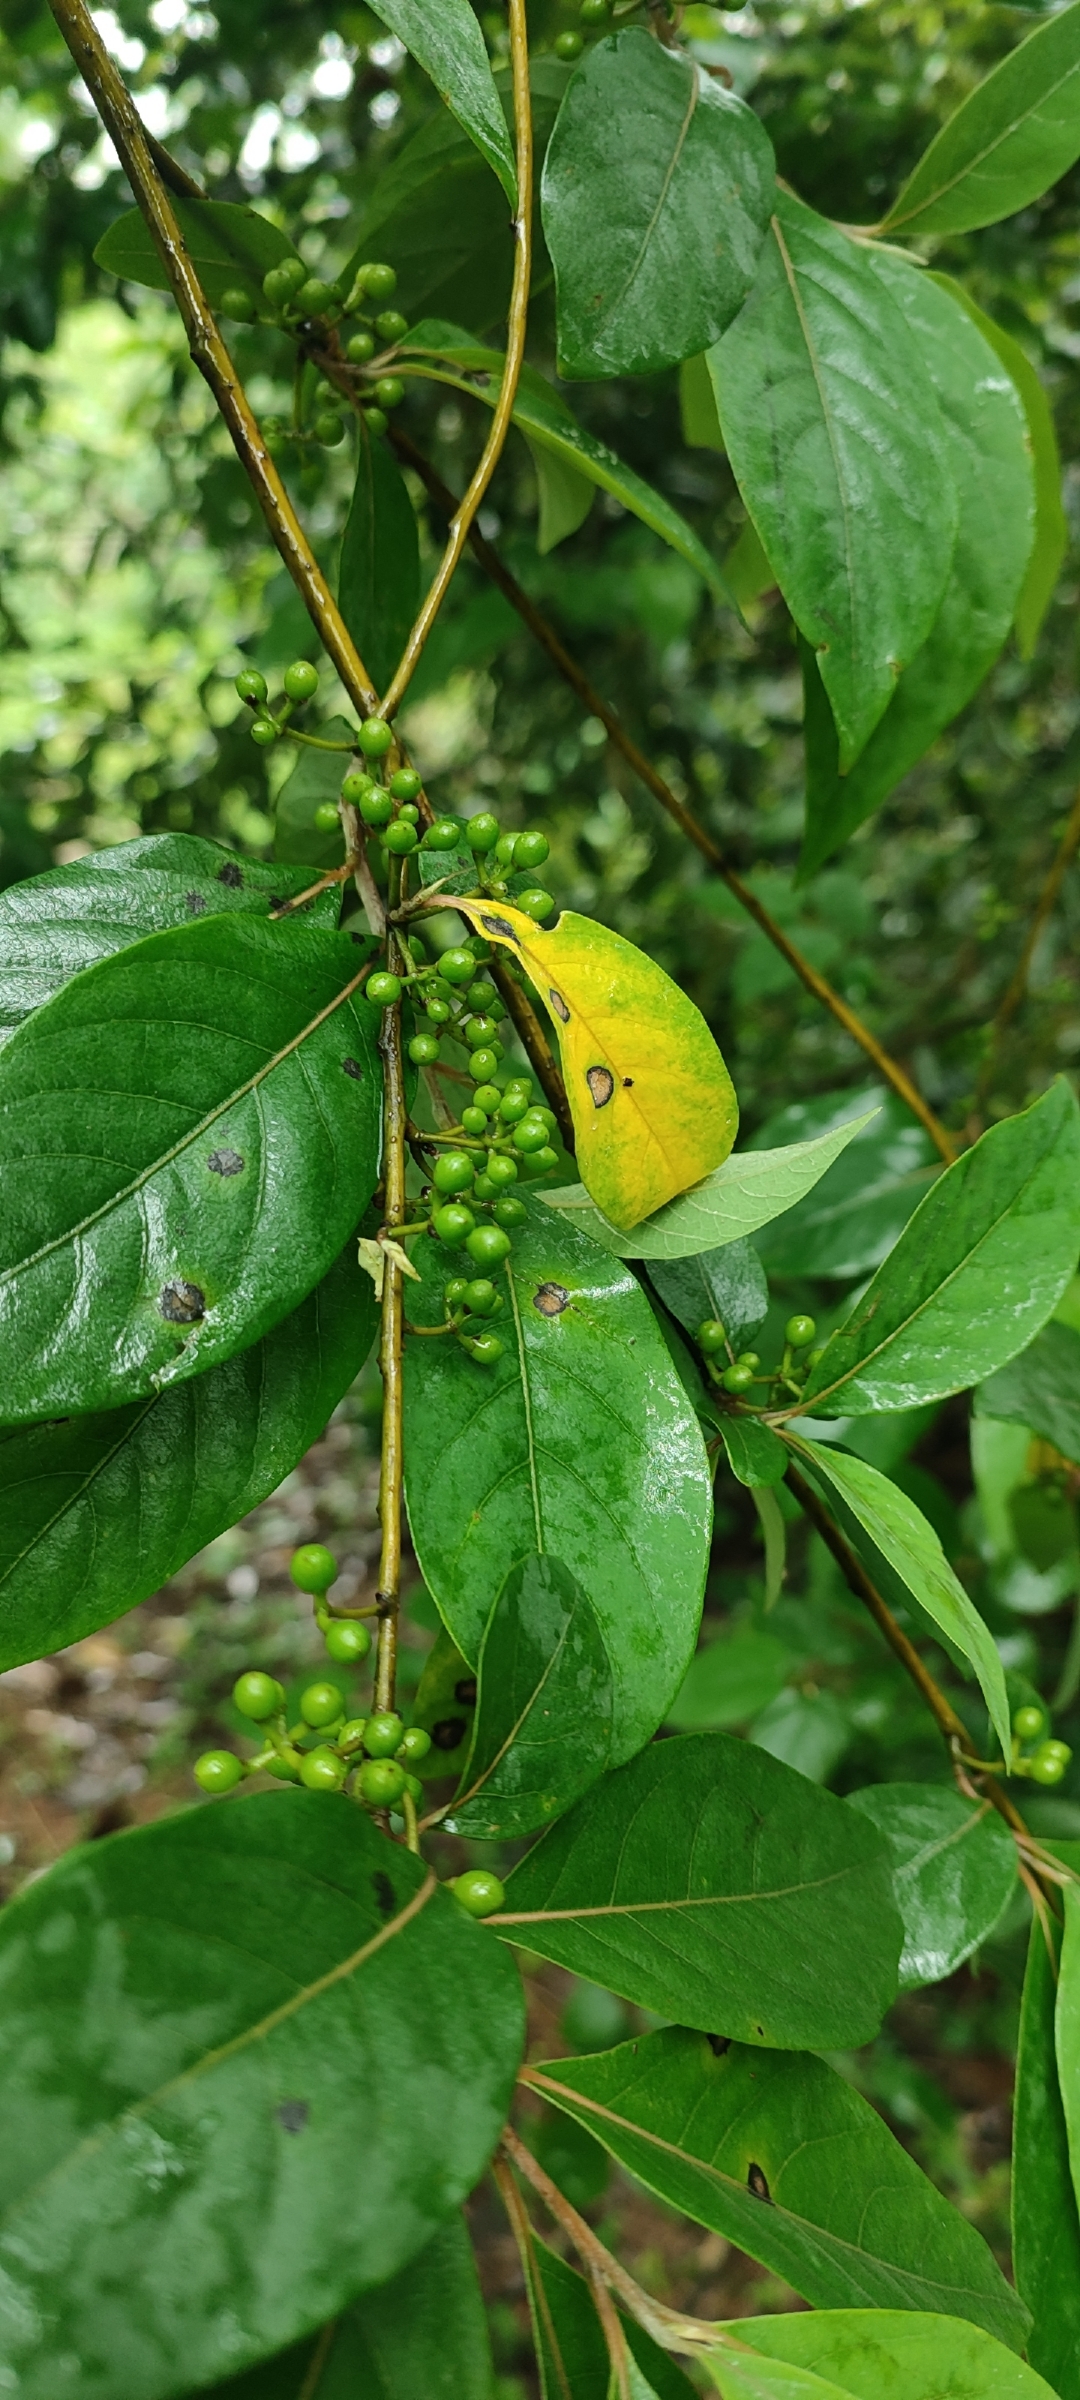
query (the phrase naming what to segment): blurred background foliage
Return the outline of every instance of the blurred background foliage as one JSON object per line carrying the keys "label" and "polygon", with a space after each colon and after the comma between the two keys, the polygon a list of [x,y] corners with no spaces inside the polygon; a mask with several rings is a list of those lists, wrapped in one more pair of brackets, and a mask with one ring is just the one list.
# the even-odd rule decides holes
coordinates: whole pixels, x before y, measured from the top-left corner
{"label": "blurred background foliage", "polygon": [[[792,629],[779,600],[753,602],[744,627],[656,537],[600,495],[574,535],[540,556],[536,470],[513,434],[481,522],[639,741],[704,818],[773,912],[958,1128],[969,1125],[983,1074],[982,1122],[1015,1109],[1080,1062],[1080,886],[1073,872],[1035,952],[1024,1002],[992,1058],[986,1037],[1071,806],[1080,770],[1080,665],[1075,628],[1080,527],[1080,167],[1041,203],[988,232],[935,244],[933,256],[1020,340],[1046,384],[1056,415],[1073,543],[1033,661],[1008,650],[975,703],[853,841],[804,887],[795,882],[803,809],[801,689]],[[98,271],[93,246],[130,197],[42,0],[1,0],[0,32],[0,884],[143,832],[184,828],[269,856],[275,792],[290,761],[255,750],[231,683],[245,659],[269,671],[316,647],[165,300]],[[373,14],[339,0],[129,0],[96,16],[152,130],[216,198],[249,201],[290,230],[314,271],[337,272],[371,224],[369,252],[401,266],[401,302],[496,335],[511,239],[496,185],[440,117],[435,94]],[[544,824],[559,902],[598,914],[655,954],[693,993],[715,1029],[741,1096],[745,1140],[793,1140],[854,1109],[869,1085],[865,1061],[662,816],[469,558],[411,691],[404,727],[438,805]],[[871,223],[962,95],[1038,20],[1037,8],[896,0],[759,0],[736,11],[690,5],[683,35],[762,112],[784,175],[809,202],[847,223]],[[723,1481],[703,1643],[677,1722],[732,1724],[835,1788],[945,1772],[931,1726],[818,1541],[795,1526],[785,1595],[766,1617],[759,1530],[746,1492]],[[982,1421],[972,1453],[966,1403],[848,1427],[844,1437],[913,1492],[993,1626],[1020,1701],[1039,1689],[1078,1748],[1078,1474],[1010,1428]],[[1004,2255],[1008,2079],[1023,1947],[1022,1907],[975,1969],[901,2003],[879,2043],[850,2069]],[[757,1346],[770,1354],[789,1309],[808,1306],[825,1328],[898,1233],[937,1164],[922,1131],[891,1101],[816,1198],[761,1239],[776,1297]],[[737,541],[745,517],[724,455],[684,440],[677,376],[570,388],[578,416],[678,505],[720,559]],[[235,1670],[222,1607],[234,1552],[193,1564],[175,1592],[201,1639],[176,1645],[181,1732],[205,1739]],[[463,487],[487,420],[463,398],[411,384],[401,420],[455,490]],[[287,473],[320,557],[332,576],[349,493],[349,445]],[[228,329],[257,412],[288,407],[291,360],[274,332]],[[535,0],[538,125],[549,128],[564,71],[551,52],[574,7]],[[351,1504],[336,1480],[303,1484],[299,1530],[340,1543]],[[657,2247],[656,2288],[701,2293],[660,2211],[640,2235]],[[551,285],[542,258],[530,332],[533,361],[553,374]],[[354,1498],[371,1476],[371,1392],[347,1418],[360,1464],[344,1479]],[[1080,1833],[1071,1782],[1027,1811],[1045,1832]],[[933,1663],[983,1739],[969,1694],[941,1655]],[[429,563],[442,533],[411,478]],[[504,50],[503,18],[479,10],[494,56]],[[554,2015],[546,2047],[578,2037]],[[284,1584],[264,1628],[279,1640]],[[419,1610],[416,1673],[432,1629]],[[455,185],[424,178],[428,151]],[[1075,1292],[1059,1312],[1080,1329]],[[257,1524],[239,1552],[260,1556]]]}

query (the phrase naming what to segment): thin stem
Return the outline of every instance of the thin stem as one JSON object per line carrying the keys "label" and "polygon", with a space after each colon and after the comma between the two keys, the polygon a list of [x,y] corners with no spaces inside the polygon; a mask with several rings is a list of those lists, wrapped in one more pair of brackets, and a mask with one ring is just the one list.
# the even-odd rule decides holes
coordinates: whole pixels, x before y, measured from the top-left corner
{"label": "thin stem", "polygon": [[593,2298],[607,2347],[612,2379],[612,2400],[631,2400],[628,2361],[628,2344],[614,2304],[604,2282],[597,2271],[592,2269],[589,2279]]}
{"label": "thin stem", "polygon": [[293,726],[289,726],[285,738],[325,751],[343,753],[351,756],[356,746],[351,743],[332,742],[306,733]]}
{"label": "thin stem", "polygon": [[523,988],[516,980],[507,962],[493,954],[488,970],[502,998],[550,1107],[556,1116],[563,1144],[572,1154],[575,1144],[574,1127],[564,1080],[544,1025]]}
{"label": "thin stem", "polygon": [[356,866],[356,860],[349,856],[339,868],[327,871],[311,885],[270,912],[272,921],[277,921],[300,908],[327,889],[346,881]]}
{"label": "thin stem", "polygon": [[987,1051],[979,1077],[976,1106],[981,1102],[989,1087],[1004,1032],[1025,996],[1032,959],[1041,934],[1055,906],[1066,872],[1080,842],[1080,796],[1078,792],[1030,922],[1017,966],[1001,1000],[992,1023]]}
{"label": "thin stem", "polygon": [[277,548],[353,704],[361,715],[371,715],[377,707],[376,691],[321,572],[264,443],[228,351],[220,335],[190,257],[155,152],[125,84],[107,52],[84,0],[50,0],[51,9],[117,152],[159,254],[187,335],[192,360],[209,386]]}
{"label": "thin stem", "polygon": [[[505,596],[588,711],[605,725],[610,741],[680,830],[691,841],[811,994],[828,1011],[870,1059],[880,1074],[925,1128],[946,1164],[956,1157],[956,1144],[898,1061],[892,1058],[858,1015],[790,939],[739,874],[728,864],[714,839],[694,817],[619,722],[616,713],[593,686],[542,612],[537,608],[475,524],[469,532],[469,544],[485,572]],[[398,456],[415,469],[437,507],[451,515],[457,507],[453,494],[403,430],[394,426],[391,437]]]}
{"label": "thin stem", "polygon": [[531,271],[533,150],[526,0],[509,0],[508,8],[515,125],[518,205],[513,227],[516,247],[505,360],[499,397],[481,457],[462,501],[453,508],[447,545],[379,712],[389,719],[395,714],[414,672],[499,459],[509,431],[525,349]]}
{"label": "thin stem", "polygon": [[[379,1502],[381,1545],[377,1602],[381,1613],[374,1698],[376,1712],[390,1711],[394,1707],[402,1540],[403,1471],[403,1309],[401,1272],[392,1255],[386,1253],[384,1263],[379,1360],[384,1392]],[[406,1223],[406,1107],[402,1061],[400,1009],[399,1005],[384,1011],[379,1041],[384,1073],[383,1162],[385,1192],[384,1225],[392,1236]],[[401,963],[394,936],[389,937],[388,962],[392,969]]]}

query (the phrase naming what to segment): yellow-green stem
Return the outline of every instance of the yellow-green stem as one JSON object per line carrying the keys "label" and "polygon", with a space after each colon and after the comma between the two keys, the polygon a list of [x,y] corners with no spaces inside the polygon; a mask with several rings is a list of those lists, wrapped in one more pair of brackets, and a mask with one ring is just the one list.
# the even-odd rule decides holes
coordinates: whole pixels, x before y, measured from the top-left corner
{"label": "yellow-green stem", "polygon": [[[394,1707],[402,1538],[403,1478],[403,1307],[401,1271],[389,1254],[384,1260],[379,1361],[383,1384],[383,1413],[379,1505],[381,1525],[381,1545],[377,1601],[380,1625],[375,1685],[375,1710],[386,1711]],[[405,1180],[407,1115],[402,1059],[400,1005],[384,1011],[379,1041],[384,1081],[383,1128],[384,1224],[393,1236],[407,1221]],[[401,960],[393,934],[388,943],[388,965],[396,970]]]}

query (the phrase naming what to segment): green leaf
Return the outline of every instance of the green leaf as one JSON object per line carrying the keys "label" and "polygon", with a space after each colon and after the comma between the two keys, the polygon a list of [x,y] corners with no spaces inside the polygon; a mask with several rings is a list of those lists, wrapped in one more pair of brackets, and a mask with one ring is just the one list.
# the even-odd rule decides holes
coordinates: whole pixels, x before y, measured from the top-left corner
{"label": "green leaf", "polygon": [[478,1698],[472,1745],[457,1795],[444,1822],[448,1830],[477,1839],[517,1839],[546,1825],[599,1779],[609,1764],[614,1676],[603,1633],[588,1597],[557,1558],[532,1555],[512,1567],[485,1629],[478,1665]]}
{"label": "green leaf", "polygon": [[1023,406],[1034,473],[1035,505],[1034,541],[1014,616],[1020,655],[1026,659],[1032,657],[1045,613],[1054,592],[1069,536],[1062,500],[1062,469],[1050,400],[1035,367],[1019,343],[981,310],[964,287],[949,276],[936,274],[931,278],[962,305],[1011,378]]}
{"label": "green leaf", "polygon": [[[194,268],[211,307],[219,307],[227,289],[241,289],[262,306],[262,281],[268,271],[282,261],[297,256],[292,240],[275,225],[248,206],[169,195]],[[99,241],[93,254],[96,264],[124,280],[167,292],[171,286],[141,211],[131,208],[116,219]]]}
{"label": "green leaf", "polygon": [[[1034,2371],[979,2327],[937,2314],[854,2310],[738,2319],[727,2327],[732,2338],[757,2352],[769,2379],[756,2387],[731,2376],[732,2358],[725,2352],[722,2368],[732,2394],[758,2393],[765,2400],[815,2400],[838,2393],[848,2400],[946,2400],[1055,2400],[1047,2384]],[[714,2353],[707,2362],[724,2390],[718,2357]]]}
{"label": "green leaf", "polygon": [[987,1801],[975,1807],[955,1789],[924,1784],[892,1783],[868,1787],[848,1795],[849,1804],[871,1819],[888,1843],[894,1862],[894,1892],[904,1921],[905,1937],[899,1972],[901,1991],[945,1980],[993,1931],[1017,1885],[1017,1846],[1006,1824]]}
{"label": "green leaf", "polygon": [[[341,826],[327,834],[316,829],[312,818],[319,803],[338,800],[345,775],[356,765],[356,758],[343,750],[333,751],[300,746],[294,763],[279,790],[275,806],[275,858],[290,862],[303,862],[306,883],[314,880],[315,873],[340,865],[345,854]],[[353,743],[357,727],[337,715],[319,726],[320,739],[337,744]]]}
{"label": "green leaf", "polygon": [[941,2195],[848,2080],[818,2058],[751,2048],[673,2027],[589,2057],[551,2062],[527,2070],[529,2086],[574,2116],[667,2205],[718,2233],[785,2280],[815,2307],[883,2307],[958,2313],[1019,2348],[1025,2339],[1026,2312],[1008,2286],[983,2238]]}
{"label": "green leaf", "polygon": [[774,1485],[781,1481],[786,1470],[787,1459],[784,1446],[770,1429],[751,1415],[740,1415],[722,1409],[717,1418],[731,1471],[742,1484],[752,1489]]}
{"label": "green leaf", "polygon": [[768,2047],[841,2047],[870,2039],[895,1992],[901,1928],[892,1895],[888,1853],[879,1836],[841,1803],[765,1753],[725,1734],[700,1734],[654,1744],[607,1778],[541,1839],[511,1874],[501,1927],[528,1926],[518,1938],[544,1956],[646,2008],[701,2029]]}
{"label": "green leaf", "polygon": [[[1018,2291],[1035,2319],[1028,2343],[1031,2364],[1050,2381],[1061,2400],[1080,2400],[1080,2213],[1070,2171],[1068,2138],[1055,2053],[1055,2017],[1060,1931],[1049,1913],[1044,1926],[1036,1917],[1031,1926],[1019,2030],[1013,2124],[1012,2189],[1013,2258]],[[1072,1864],[1080,1863],[1080,1848],[1068,1844]]]}
{"label": "green leaf", "polygon": [[669,1709],[666,1722],[684,1733],[746,1724],[771,1702],[781,1690],[791,1669],[798,1663],[795,1655],[777,1635],[754,1626],[737,1626],[709,1641],[696,1653],[679,1693]]}
{"label": "green leaf", "polygon": [[215,2387],[205,2400],[358,2400],[418,2400],[493,2400],[494,2378],[484,2307],[468,2232],[459,2215],[444,2224],[421,2253],[388,2282],[356,2301],[316,2337]]}
{"label": "green leaf", "polygon": [[420,596],[419,536],[414,508],[397,462],[386,441],[370,435],[365,426],[361,431],[356,481],[342,541],[338,597],[343,617],[378,692],[387,690],[417,613]]}
{"label": "green leaf", "polygon": [[[526,366],[518,383],[512,419],[532,448],[541,447],[615,498],[659,536],[692,566],[717,598],[731,600],[720,567],[679,512],[599,440],[579,424],[564,401],[535,369]],[[503,353],[476,343],[461,328],[431,318],[413,326],[401,352],[402,363],[414,371],[479,399],[493,409],[497,403],[504,364]],[[421,364],[419,354],[432,353],[432,364]]]}
{"label": "green leaf", "polygon": [[[940,608],[923,647],[901,674],[894,698],[849,775],[839,775],[836,735],[825,707],[807,702],[807,818],[799,875],[807,878],[868,817],[976,693],[1006,640],[1023,586],[1035,534],[1035,478],[1026,421],[1014,383],[954,294],[896,252],[871,252],[872,265],[902,314],[909,345],[922,361],[936,392],[959,513],[955,548]],[[802,663],[808,686],[819,667],[805,644]]]}
{"label": "green leaf", "polygon": [[[609,2368],[607,2345],[590,2290],[584,2279],[532,2232],[525,2267],[532,2328],[540,2376],[541,2400],[598,2400],[607,2391]],[[651,2393],[654,2400],[690,2400],[693,2388],[672,2360],[633,2321],[620,2320],[630,2353],[631,2400]]]}
{"label": "green leaf", "polygon": [[[406,1486],[411,1529],[421,1570],[458,1647],[475,1663],[492,1599],[514,1562],[537,1550],[561,1561],[591,1602],[614,1672],[612,1759],[626,1757],[650,1737],[682,1679],[696,1640],[711,1521],[710,1477],[701,1431],[635,1278],[576,1232],[532,1202],[505,1269],[504,1354],[492,1368],[480,1369],[453,1338],[406,1343]],[[425,1242],[415,1253],[423,1282],[410,1286],[409,1318],[418,1325],[442,1323],[447,1257]]]}
{"label": "green leaf", "polygon": [[797,1454],[836,1495],[911,1597],[974,1667],[1005,1757],[1010,1754],[1011,1724],[1002,1663],[990,1631],[948,1563],[936,1533],[908,1495],[867,1462],[831,1446],[795,1440]]}
{"label": "green leaf", "polygon": [[786,1523],[775,1492],[770,1487],[770,1477],[759,1477],[750,1484],[751,1497],[759,1522],[763,1541],[765,1572],[764,1608],[767,1614],[773,1609],[780,1594],[786,1571]]}
{"label": "green leaf", "polygon": [[445,1629],[440,1629],[425,1663],[411,1713],[411,1721],[431,1734],[433,1749],[418,1770],[422,1778],[460,1774],[464,1767],[471,1738],[478,1692],[477,1675],[458,1650]]}
{"label": "green leaf", "polygon": [[153,1595],[190,1557],[274,1491],[309,1449],[364,1362],[375,1335],[377,1316],[371,1280],[359,1270],[351,1244],[329,1273],[293,1313],[255,1344],[182,1385],[115,1410],[0,1433],[0,1670],[68,1646]]}
{"label": "green leaf", "polygon": [[922,648],[937,613],[947,580],[957,521],[957,504],[937,399],[925,364],[867,251],[792,197],[781,193],[752,294],[738,320],[709,356],[728,453],[742,494],[795,621],[816,652],[838,729],[840,772],[849,771],[893,698],[898,677]]}
{"label": "green leaf", "polygon": [[[194,917],[238,912],[265,917],[281,901],[302,892],[309,878],[290,870],[234,855],[217,844],[186,835],[147,836],[8,886],[0,895],[0,1043],[77,972],[154,932],[189,923]],[[337,926],[340,894],[329,890],[298,912],[308,924]]]}
{"label": "green leaf", "polygon": [[575,465],[526,436],[537,477],[539,509],[537,537],[538,555],[544,556],[579,529],[590,513],[596,485]]}
{"label": "green leaf", "polygon": [[883,222],[882,231],[903,231],[906,238],[932,233],[959,233],[996,222],[1018,211],[1049,189],[1080,155],[1080,6],[1073,4],[1040,25],[980,83],[938,133]]}
{"label": "green leaf", "polygon": [[380,1097],[373,1010],[351,990],[359,954],[348,936],[234,915],[151,936],[75,977],[0,1051],[0,1312],[6,1353],[2,1410],[7,1422],[113,1406],[201,1372],[251,1343],[291,1311],[329,1268],[371,1197],[379,1163]]}
{"label": "green leaf", "polygon": [[1052,1320],[1015,1359],[979,1387],[975,1396],[976,1416],[1006,1420],[1025,1427],[1052,1445],[1068,1460],[1080,1464],[1080,1335],[1070,1326]]}
{"label": "green leaf", "polygon": [[478,19],[467,0],[372,0],[373,9],[433,80],[441,98],[499,178],[512,210],[517,206],[517,181],[514,153]]}
{"label": "green leaf", "polygon": [[867,1274],[887,1256],[926,1190],[941,1172],[940,1159],[928,1135],[895,1094],[873,1090],[856,1094],[831,1092],[781,1110],[761,1131],[762,1142],[820,1135],[859,1117],[854,1136],[807,1196],[760,1232],[754,1244],[768,1271],[778,1276],[848,1277]]}
{"label": "green leaf", "polygon": [[687,447],[704,447],[724,453],[724,442],[706,356],[703,352],[697,356],[684,359],[679,368],[679,397],[682,438]]}
{"label": "green leaf", "polygon": [[667,1309],[689,1333],[694,1334],[705,1320],[716,1319],[723,1323],[732,1350],[741,1351],[763,1321],[768,1309],[768,1288],[756,1250],[744,1240],[696,1254],[692,1259],[654,1262],[650,1268],[650,1279]]}
{"label": "green leaf", "polygon": [[[422,2249],[484,2171],[511,2096],[523,2031],[520,1980],[511,1960],[410,1855],[342,1798],[279,1792],[186,1812],[75,1852],[4,1911],[0,1939],[5,1992],[7,2304],[0,2361],[28,2400],[55,2400],[58,2360],[72,2389],[133,2393],[152,2400],[234,2373],[323,2324],[360,2291],[385,2282]],[[343,2161],[362,2160],[343,2201]]]}
{"label": "green leaf", "polygon": [[774,158],[768,135],[752,111],[680,51],[666,48],[640,28],[625,28],[592,45],[571,80],[548,147],[542,178],[542,217],[557,284],[559,372],[568,379],[650,373],[704,351],[731,323],[748,293],[775,196]]}
{"label": "green leaf", "polygon": [[856,1415],[906,1408],[980,1383],[1024,1347],[1049,1317],[1075,1269],[1080,1237],[1080,1116],[1070,1087],[1060,1078],[1030,1108],[992,1128],[937,1180],[808,1379],[803,1400],[817,1415]]}
{"label": "green leaf", "polygon": [[1055,2042],[1059,2082],[1064,2113],[1074,2197],[1080,2205],[1080,1885],[1073,1883],[1063,1893],[1064,1923],[1055,2018]]}
{"label": "green leaf", "polygon": [[796,1204],[815,1185],[869,1119],[869,1115],[839,1124],[817,1139],[770,1151],[732,1153],[714,1173],[626,1233],[603,1217],[581,1184],[544,1192],[540,1197],[565,1221],[617,1256],[662,1261],[685,1259],[740,1240]]}

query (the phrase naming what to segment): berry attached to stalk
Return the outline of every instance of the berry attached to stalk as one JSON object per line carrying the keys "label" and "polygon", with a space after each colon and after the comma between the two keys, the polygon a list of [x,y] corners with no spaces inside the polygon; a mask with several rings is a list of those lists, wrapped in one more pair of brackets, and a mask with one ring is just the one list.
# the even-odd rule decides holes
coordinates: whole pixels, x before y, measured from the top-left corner
{"label": "berry attached to stalk", "polygon": [[283,1711],[285,1697],[281,1684],[275,1679],[260,1671],[252,1670],[242,1674],[234,1684],[232,1697],[234,1705],[243,1716],[254,1722],[264,1722]]}
{"label": "berry attached to stalk", "polygon": [[372,1636],[365,1623],[349,1620],[333,1620],[324,1626],[323,1633],[327,1654],[334,1663],[344,1666],[359,1666],[371,1652]]}
{"label": "berry attached to stalk", "polygon": [[344,1699],[337,1686],[328,1682],[317,1682],[307,1687],[300,1699],[300,1714],[305,1724],[313,1729],[323,1729],[338,1722],[344,1715]]}
{"label": "berry attached to stalk", "polygon": [[448,1887],[463,1908],[473,1917],[484,1918],[502,1909],[505,1899],[504,1888],[498,1877],[486,1869],[470,1869],[451,1879]]}
{"label": "berry attached to stalk", "polygon": [[336,1559],[324,1545],[317,1543],[302,1544],[293,1554],[290,1564],[290,1577],[300,1590],[310,1594],[323,1594],[337,1578],[338,1568]]}
{"label": "berry attached to stalk", "polygon": [[379,1757],[366,1759],[358,1771],[356,1781],[360,1796],[372,1808],[392,1807],[403,1795],[407,1788],[409,1779],[407,1771],[395,1757]]}
{"label": "berry attached to stalk", "polygon": [[313,823],[316,831],[327,834],[340,830],[340,819],[337,805],[332,801],[325,801],[318,804],[314,813]]}
{"label": "berry attached to stalk", "polygon": [[384,1711],[372,1715],[367,1722],[365,1738],[365,1747],[370,1757],[381,1758],[393,1757],[400,1748],[405,1734],[404,1722],[395,1711]]}
{"label": "berry attached to stalk", "polygon": [[300,660],[287,667],[283,676],[283,687],[287,697],[297,704],[307,703],[317,692],[319,680],[316,668],[306,660]]}
{"label": "berry attached to stalk", "polygon": [[1039,1706],[1030,1703],[1021,1706],[1015,1712],[1012,1719],[1012,1731],[1020,1742],[1036,1741],[1044,1733],[1047,1721],[1046,1712]]}
{"label": "berry attached to stalk", "polygon": [[813,1318],[802,1313],[790,1317],[785,1326],[785,1340],[792,1349],[806,1349],[813,1343],[817,1329]]}
{"label": "berry attached to stalk", "polygon": [[394,738],[392,728],[385,720],[378,717],[368,717],[360,726],[358,738],[360,747],[366,756],[376,758],[384,756],[391,748]]}
{"label": "berry attached to stalk", "polygon": [[196,1762],[193,1770],[195,1779],[203,1791],[210,1795],[223,1794],[235,1788],[243,1777],[243,1768],[240,1760],[232,1753],[222,1750],[205,1752]]}
{"label": "berry attached to stalk", "polygon": [[335,1792],[341,1790],[347,1771],[346,1763],[329,1747],[321,1745],[302,1756],[299,1771],[300,1779],[306,1789],[319,1792]]}
{"label": "berry attached to stalk", "polygon": [[379,970],[370,976],[365,988],[367,997],[372,1004],[381,1007],[392,1007],[401,999],[402,985],[397,975],[391,972]]}
{"label": "berry attached to stalk", "polygon": [[461,1150],[446,1150],[436,1159],[432,1172],[432,1181],[439,1192],[451,1195],[470,1190],[474,1180],[474,1166],[469,1154]]}
{"label": "berry attached to stalk", "polygon": [[1038,1784],[1049,1787],[1058,1784],[1063,1778],[1071,1761],[1072,1753],[1070,1746],[1058,1740],[1046,1740],[1039,1745],[1028,1764],[1028,1772]]}

